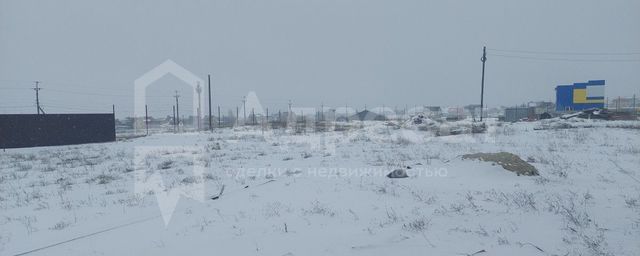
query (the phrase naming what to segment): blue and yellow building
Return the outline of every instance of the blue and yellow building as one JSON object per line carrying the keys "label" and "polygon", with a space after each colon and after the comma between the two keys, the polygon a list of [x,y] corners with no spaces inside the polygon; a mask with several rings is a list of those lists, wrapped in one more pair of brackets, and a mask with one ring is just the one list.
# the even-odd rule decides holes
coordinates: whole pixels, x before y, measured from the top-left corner
{"label": "blue and yellow building", "polygon": [[586,83],[575,83],[572,85],[560,85],[556,87],[556,111],[576,111],[593,108],[604,108],[605,98],[605,80],[591,80]]}

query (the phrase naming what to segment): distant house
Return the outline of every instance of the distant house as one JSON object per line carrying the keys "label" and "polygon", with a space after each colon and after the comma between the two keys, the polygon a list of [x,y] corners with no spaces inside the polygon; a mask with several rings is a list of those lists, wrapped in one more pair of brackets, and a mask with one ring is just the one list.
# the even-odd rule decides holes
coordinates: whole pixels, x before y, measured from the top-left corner
{"label": "distant house", "polygon": [[608,104],[607,108],[611,110],[622,111],[620,110],[632,111],[636,110],[638,106],[637,102],[635,97],[631,98],[627,98],[619,97],[614,99],[613,99],[610,104]]}
{"label": "distant house", "polygon": [[504,121],[509,122],[514,122],[519,121],[525,119],[534,120],[532,119],[537,119],[537,117],[535,113],[535,107],[521,106],[523,107],[516,107],[506,108],[505,111],[504,117]]}
{"label": "distant house", "polygon": [[461,120],[466,118],[466,114],[464,108],[458,107],[450,107],[447,109],[446,118],[448,120]]}
{"label": "distant house", "polygon": [[[475,118],[475,117],[480,115],[481,106],[478,104],[470,104],[472,105],[467,105],[463,107],[465,111]],[[486,117],[486,113],[483,113],[483,117]]]}
{"label": "distant house", "polygon": [[551,102],[539,101],[537,102],[529,102],[527,105],[530,107],[534,107],[535,111],[535,114],[538,115],[545,113],[548,113],[553,111],[556,109],[555,104],[556,103]]}
{"label": "distant house", "polygon": [[359,112],[349,118],[349,120],[371,121],[384,121],[388,119],[383,115],[382,115],[366,110]]}
{"label": "distant house", "polygon": [[442,116],[442,108],[439,106],[426,106],[427,114],[430,117],[438,117]]}

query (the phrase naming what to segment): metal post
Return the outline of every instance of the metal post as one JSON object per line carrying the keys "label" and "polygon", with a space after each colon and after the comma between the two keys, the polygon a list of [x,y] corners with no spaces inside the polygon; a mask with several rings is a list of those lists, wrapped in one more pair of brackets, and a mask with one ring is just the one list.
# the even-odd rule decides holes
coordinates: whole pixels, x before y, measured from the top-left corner
{"label": "metal post", "polygon": [[175,96],[174,96],[176,100],[176,119],[177,117],[176,122],[177,128],[179,129],[180,118],[179,117],[179,102],[178,98],[181,97],[178,95],[178,91],[176,89],[175,94]]}
{"label": "metal post", "polygon": [[349,121],[348,110],[348,105],[345,105],[345,120],[348,124]]}
{"label": "metal post", "polygon": [[198,99],[197,116],[197,123],[196,121],[197,126],[197,130],[200,131],[201,129],[201,93],[202,89],[200,86],[199,82],[197,82],[197,84],[196,91],[198,95]]}
{"label": "metal post", "polygon": [[289,120],[293,117],[292,108],[292,102],[290,99],[288,105],[288,110],[287,123],[291,122],[291,120]]}
{"label": "metal post", "polygon": [[[114,120],[114,125],[116,125],[115,109],[115,104],[112,104],[112,113]],[[118,127],[114,127],[114,132],[115,130],[115,129]]]}
{"label": "metal post", "polygon": [[636,96],[634,93],[633,98],[633,111],[636,116],[637,116],[638,112],[636,108]]}
{"label": "metal post", "polygon": [[212,96],[211,89],[211,76],[209,73],[208,78],[208,90],[209,96],[208,100],[209,104],[209,125],[210,131],[213,131],[212,120],[212,115],[211,106],[212,108],[211,101],[211,94]]}
{"label": "metal post", "polygon": [[247,124],[246,123],[246,96],[244,96],[242,100],[243,104],[243,125]]}
{"label": "metal post", "polygon": [[36,93],[36,102],[37,112],[38,116],[41,112],[44,114],[44,112],[40,106],[39,99],[39,92],[42,88],[39,87],[39,85],[40,81],[34,81],[35,85],[34,89]]}
{"label": "metal post", "polygon": [[256,117],[254,108],[252,108],[252,112],[253,120],[254,125],[257,125],[257,117]]}
{"label": "metal post", "polygon": [[145,105],[145,123],[146,133],[147,137],[149,134],[148,119],[149,121],[148,114],[148,107],[149,106]]}
{"label": "metal post", "polygon": [[405,103],[405,106],[403,112],[403,119],[407,119],[408,115],[407,110],[408,112],[408,107]]}
{"label": "metal post", "polygon": [[481,89],[481,93],[480,120],[482,123],[483,119],[483,113],[484,103],[483,98],[484,90],[485,70],[485,64],[487,59],[486,56],[486,47],[487,46],[483,47],[483,55],[481,59],[482,63],[482,74]]}

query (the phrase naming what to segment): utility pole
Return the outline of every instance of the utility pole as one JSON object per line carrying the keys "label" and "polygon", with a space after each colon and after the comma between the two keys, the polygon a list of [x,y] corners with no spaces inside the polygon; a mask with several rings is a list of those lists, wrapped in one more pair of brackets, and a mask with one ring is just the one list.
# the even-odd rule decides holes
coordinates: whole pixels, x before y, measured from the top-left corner
{"label": "utility pole", "polygon": [[348,106],[349,105],[345,104],[345,120],[348,124],[349,121],[348,110]]}
{"label": "utility pole", "polygon": [[407,104],[406,103],[404,108],[403,115],[405,120],[408,116],[408,112],[407,114],[408,108]]}
{"label": "utility pole", "polygon": [[482,72],[481,91],[480,118],[480,122],[484,121],[483,120],[483,113],[484,103],[483,99],[484,89],[485,69],[485,64],[487,59],[486,56],[486,47],[487,46],[483,47],[483,55],[481,59],[482,63]]}
{"label": "utility pole", "polygon": [[197,116],[197,130],[199,131],[201,128],[201,93],[202,89],[200,86],[199,82],[197,82],[196,91],[198,95],[198,99]]}
{"label": "utility pole", "polygon": [[398,115],[398,111],[397,106],[398,105],[394,106],[394,114],[397,120],[400,120],[400,117]]}
{"label": "utility pole", "polygon": [[149,133],[148,120],[149,120],[148,115],[148,107],[145,103],[145,122],[146,134],[148,137]]}
{"label": "utility pole", "polygon": [[287,120],[288,124],[290,122],[292,117],[293,117],[292,108],[292,102],[293,101],[289,100],[288,105],[288,113]]}
{"label": "utility pole", "polygon": [[211,76],[209,73],[208,78],[208,93],[209,99],[208,97],[209,105],[209,126],[211,131],[213,131],[212,120],[212,115],[211,106],[212,108],[211,101],[211,94],[212,96],[211,89]]}
{"label": "utility pole", "polygon": [[34,89],[36,93],[36,100],[37,112],[38,116],[42,111],[42,114],[45,114],[41,107],[40,108],[39,97],[39,92],[42,88],[39,87],[40,81],[34,81],[35,85],[35,87],[31,89]]}
{"label": "utility pole", "polygon": [[174,96],[176,100],[176,119],[177,117],[176,122],[177,128],[179,129],[180,120],[179,115],[179,100],[178,100],[180,96],[179,97],[178,92],[177,89],[175,92],[175,96]]}
{"label": "utility pole", "polygon": [[173,120],[174,132],[176,132],[176,112],[175,105],[171,108],[173,108]]}
{"label": "utility pole", "polygon": [[256,118],[254,110],[254,109],[253,107],[251,111],[252,121],[253,125],[256,125]]}
{"label": "utility pole", "polygon": [[221,125],[221,113],[219,104],[217,108],[218,112],[218,127],[222,126]]}
{"label": "utility pole", "polygon": [[239,107],[236,107],[236,126],[240,125],[239,124]]}
{"label": "utility pole", "polygon": [[269,110],[267,106],[266,111],[266,124],[264,120],[264,118],[261,122],[262,131],[264,132],[264,128],[269,126]]}
{"label": "utility pole", "polygon": [[633,108],[635,111],[636,105],[636,96],[634,93],[633,98]]}
{"label": "utility pole", "polygon": [[246,124],[246,96],[243,96],[242,100],[243,104],[243,125]]}
{"label": "utility pole", "polygon": [[636,108],[636,96],[634,93],[633,98],[633,111],[636,115],[637,117],[638,112]]}

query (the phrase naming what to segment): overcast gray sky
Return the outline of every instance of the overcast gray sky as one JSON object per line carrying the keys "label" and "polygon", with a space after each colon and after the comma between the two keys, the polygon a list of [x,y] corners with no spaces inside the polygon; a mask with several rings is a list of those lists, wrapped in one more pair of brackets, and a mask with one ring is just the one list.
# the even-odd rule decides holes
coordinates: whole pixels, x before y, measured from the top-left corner
{"label": "overcast gray sky", "polygon": [[[516,104],[532,100],[553,100],[555,85],[598,79],[607,79],[607,97],[640,95],[640,1],[600,0],[475,1],[379,0],[215,0],[211,1],[123,0],[97,1],[75,0],[45,1],[18,0],[14,1],[0,0],[0,112],[35,113],[32,80],[43,80],[41,97],[46,112],[90,111],[111,111],[111,104],[116,104],[119,116],[133,114],[133,80],[169,58],[204,79],[207,73],[213,74],[214,104],[234,108],[249,91],[255,91],[265,106],[284,109],[288,100],[293,99],[294,105],[312,107],[322,104],[336,106],[396,106],[431,105],[454,106],[479,102],[482,45],[491,49],[567,53],[608,53],[604,55],[551,54],[489,51],[486,77],[486,102],[491,106]],[[165,77],[148,89],[150,107],[155,116],[169,114],[173,100],[170,96],[176,88],[186,95],[189,87],[173,77]],[[508,58],[491,54],[499,54],[543,59]]]}

